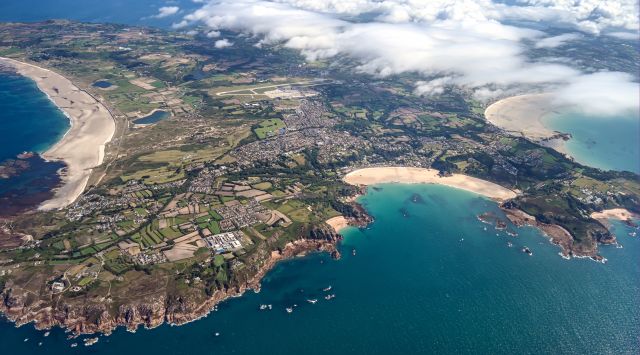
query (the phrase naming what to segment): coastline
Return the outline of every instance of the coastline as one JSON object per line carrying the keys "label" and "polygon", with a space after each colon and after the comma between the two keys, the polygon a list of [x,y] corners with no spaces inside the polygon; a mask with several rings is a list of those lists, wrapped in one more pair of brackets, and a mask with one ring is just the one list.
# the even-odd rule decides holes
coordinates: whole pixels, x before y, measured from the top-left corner
{"label": "coastline", "polygon": [[570,156],[570,154],[565,146],[564,141],[568,138],[567,134],[553,130],[546,126],[543,121],[546,116],[564,108],[553,101],[552,93],[544,93],[542,94],[526,94],[509,97],[498,101],[490,105],[486,108],[484,113],[485,119],[494,125],[513,135],[525,137],[545,146],[553,149],[565,155]]}
{"label": "coastline", "polygon": [[[305,255],[311,252],[328,252],[335,259],[340,259],[340,254],[337,249],[337,243],[342,239],[338,237],[323,239],[300,239],[289,243],[280,251],[274,251],[269,254],[265,261],[251,278],[239,286],[216,291],[204,300],[184,298],[179,304],[172,304],[171,300],[163,295],[157,298],[151,298],[145,302],[133,302],[124,304],[119,307],[115,315],[110,315],[106,304],[84,304],[80,307],[63,309],[54,308],[45,304],[26,305],[26,300],[20,296],[9,293],[10,302],[0,302],[0,313],[18,327],[31,323],[39,330],[49,330],[57,326],[71,332],[70,338],[86,334],[98,334],[109,335],[118,327],[123,326],[129,331],[134,332],[141,325],[148,329],[154,328],[164,324],[180,326],[195,321],[208,315],[216,309],[216,305],[230,298],[242,296],[247,290],[260,291],[260,282],[264,277],[278,262]],[[34,306],[41,308],[35,309],[30,308]]]}
{"label": "coastline", "polygon": [[59,141],[41,155],[46,160],[64,161],[67,166],[66,173],[61,175],[63,185],[54,191],[53,198],[42,203],[38,209],[45,210],[60,209],[70,204],[80,196],[86,187],[93,168],[103,163],[106,145],[112,138],[115,133],[115,121],[107,108],[85,91],[80,89],[64,76],[50,70],[8,58],[0,57],[0,62],[14,68],[17,73],[34,81],[38,87],[67,117],[70,122],[70,128]]}
{"label": "coastline", "polygon": [[349,184],[359,186],[366,186],[384,183],[396,183],[419,184],[423,183],[444,185],[476,193],[500,202],[514,198],[518,195],[516,192],[491,182],[476,178],[460,174],[453,174],[450,176],[440,176],[438,170],[433,169],[409,167],[373,167],[355,170],[345,175],[343,181]]}

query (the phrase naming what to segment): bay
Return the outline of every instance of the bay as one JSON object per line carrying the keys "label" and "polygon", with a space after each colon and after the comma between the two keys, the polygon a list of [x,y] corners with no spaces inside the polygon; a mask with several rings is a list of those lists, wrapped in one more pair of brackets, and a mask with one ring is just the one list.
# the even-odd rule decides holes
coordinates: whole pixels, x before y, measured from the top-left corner
{"label": "bay", "polygon": [[629,171],[640,174],[640,112],[630,112],[626,115],[608,116],[591,116],[574,112],[560,112],[544,118],[544,123],[554,130],[571,134],[572,138],[564,143],[568,152],[576,161],[586,165],[607,170]]}

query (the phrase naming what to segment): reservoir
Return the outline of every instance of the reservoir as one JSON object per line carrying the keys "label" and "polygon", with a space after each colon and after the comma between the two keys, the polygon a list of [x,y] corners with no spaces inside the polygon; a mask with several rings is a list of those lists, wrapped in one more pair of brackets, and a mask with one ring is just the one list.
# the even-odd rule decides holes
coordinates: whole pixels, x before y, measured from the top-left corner
{"label": "reservoir", "polygon": [[103,89],[111,87],[113,84],[108,81],[104,80],[100,80],[95,82],[92,84],[94,87],[102,88]]}
{"label": "reservoir", "polygon": [[150,114],[141,118],[137,119],[132,122],[135,124],[151,124],[156,123],[169,117],[170,117],[170,113],[166,111],[158,110],[156,110]]}

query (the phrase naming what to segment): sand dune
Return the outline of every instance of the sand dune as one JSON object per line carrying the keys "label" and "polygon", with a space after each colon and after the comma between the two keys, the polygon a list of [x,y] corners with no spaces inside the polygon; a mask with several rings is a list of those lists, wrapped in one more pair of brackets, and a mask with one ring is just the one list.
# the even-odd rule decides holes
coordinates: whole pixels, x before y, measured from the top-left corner
{"label": "sand dune", "polygon": [[438,171],[433,169],[406,167],[375,167],[356,170],[347,174],[344,178],[344,181],[353,185],[371,185],[383,183],[431,183],[444,185],[477,193],[495,200],[500,201],[508,200],[517,196],[516,192],[491,182],[460,174],[454,174],[451,176],[442,177],[438,175]]}
{"label": "sand dune", "polygon": [[109,111],[99,102],[86,92],[80,89],[63,76],[47,69],[7,58],[0,57],[0,62],[15,68],[18,73],[35,81],[40,90],[47,94],[50,99],[63,111],[70,120],[71,128],[58,143],[41,155],[46,159],[53,160],[62,160],[68,165],[67,172],[63,177],[64,185],[56,190],[53,198],[43,203],[39,208],[44,210],[57,209],[67,206],[80,196],[85,188],[93,168],[100,165],[103,161],[105,145],[110,141],[115,131],[115,122]]}

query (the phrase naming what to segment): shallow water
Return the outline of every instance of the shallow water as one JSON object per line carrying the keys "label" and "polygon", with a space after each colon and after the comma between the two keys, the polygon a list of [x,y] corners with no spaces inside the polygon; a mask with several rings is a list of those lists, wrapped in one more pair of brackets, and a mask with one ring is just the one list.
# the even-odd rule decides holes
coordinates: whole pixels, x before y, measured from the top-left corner
{"label": "shallow water", "polygon": [[[29,326],[16,329],[7,324],[0,325],[0,343],[12,351],[56,354],[71,353],[249,354],[260,353],[295,354],[394,353],[637,353],[639,349],[640,312],[637,306],[640,301],[640,240],[627,235],[628,227],[616,222],[614,227],[624,248],[602,247],[602,254],[610,260],[606,265],[583,259],[566,261],[557,255],[559,250],[532,228],[520,228],[517,239],[496,231],[477,220],[475,215],[488,211],[500,212],[495,203],[468,192],[432,185],[381,185],[383,190],[371,192],[361,200],[376,219],[368,229],[349,228],[341,248],[344,258],[335,262],[325,254],[316,254],[282,263],[266,276],[261,293],[249,293],[221,304],[218,311],[205,318],[181,327],[162,326],[153,330],[141,330],[134,334],[120,330],[91,347],[71,348],[62,331],[56,330],[47,338]],[[258,311],[259,304],[273,304],[272,311]],[[414,193],[419,193],[425,203],[410,202]],[[527,256],[520,250],[525,245],[532,249],[534,256]],[[329,293],[337,295],[331,301],[322,297]],[[294,311],[289,315],[284,309],[295,304]],[[317,304],[309,304],[306,299],[318,299]],[[331,292],[321,290],[331,284]],[[357,250],[357,256],[350,255],[353,248]]]}
{"label": "shallow water", "polygon": [[607,170],[622,170],[640,173],[640,113],[632,112],[626,115],[607,117],[592,117],[572,112],[565,112],[558,114],[554,114],[544,118],[544,123],[554,130],[571,134],[573,138],[565,142],[566,149],[575,160],[583,164]]}

